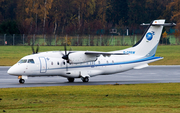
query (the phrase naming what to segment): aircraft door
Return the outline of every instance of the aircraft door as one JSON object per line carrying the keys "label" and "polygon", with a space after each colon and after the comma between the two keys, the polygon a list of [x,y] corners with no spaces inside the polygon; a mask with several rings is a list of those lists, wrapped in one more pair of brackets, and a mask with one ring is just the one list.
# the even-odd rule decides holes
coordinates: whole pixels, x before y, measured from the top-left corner
{"label": "aircraft door", "polygon": [[40,73],[46,73],[47,69],[47,63],[45,58],[43,57],[39,57],[40,63]]}

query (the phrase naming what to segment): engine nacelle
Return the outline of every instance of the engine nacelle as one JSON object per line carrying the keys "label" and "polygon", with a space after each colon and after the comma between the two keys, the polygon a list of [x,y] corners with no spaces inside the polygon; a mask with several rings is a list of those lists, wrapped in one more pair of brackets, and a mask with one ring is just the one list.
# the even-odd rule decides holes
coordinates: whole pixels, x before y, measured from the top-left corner
{"label": "engine nacelle", "polygon": [[86,55],[85,52],[76,52],[69,54],[69,57],[68,55],[70,63],[74,63],[75,64],[89,62],[98,60],[97,59],[97,57],[93,55]]}

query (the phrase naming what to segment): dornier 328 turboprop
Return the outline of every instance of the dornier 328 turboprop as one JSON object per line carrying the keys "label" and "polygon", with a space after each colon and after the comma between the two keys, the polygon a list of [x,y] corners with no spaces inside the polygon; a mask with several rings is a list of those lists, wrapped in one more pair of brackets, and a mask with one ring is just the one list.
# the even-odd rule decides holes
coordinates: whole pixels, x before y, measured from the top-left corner
{"label": "dornier 328 turboprop", "polygon": [[143,25],[147,25],[148,27],[139,42],[138,42],[132,47],[122,50],[108,52],[86,51],[73,51],[67,52],[65,45],[65,51],[51,51],[38,53],[38,48],[35,53],[33,48],[33,52],[34,54],[23,57],[23,58],[9,69],[7,73],[11,75],[18,76],[20,83],[24,83],[26,78],[30,77],[51,76],[59,76],[66,77],[69,82],[74,82],[75,78],[81,78],[83,82],[88,82],[90,77],[93,77],[99,75],[104,75],[118,73],[133,69],[140,69],[148,66],[148,63],[150,63],[164,58],[160,57],[155,57],[156,50],[159,42],[163,27],[164,26],[174,26],[174,23],[165,23],[164,18],[159,20],[155,20],[148,24],[141,24]]}

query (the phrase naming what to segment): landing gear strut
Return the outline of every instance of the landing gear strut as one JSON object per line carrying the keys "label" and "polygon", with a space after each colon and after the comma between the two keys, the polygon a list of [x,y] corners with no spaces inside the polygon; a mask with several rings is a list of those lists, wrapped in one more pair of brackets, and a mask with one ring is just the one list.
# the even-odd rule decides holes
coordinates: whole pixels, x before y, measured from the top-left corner
{"label": "landing gear strut", "polygon": [[70,82],[74,82],[75,79],[73,78],[68,78],[69,83]]}
{"label": "landing gear strut", "polygon": [[89,77],[84,77],[86,78],[83,77],[81,78],[83,82],[89,82]]}
{"label": "landing gear strut", "polygon": [[25,80],[23,79],[19,79],[19,83],[24,84],[25,82]]}

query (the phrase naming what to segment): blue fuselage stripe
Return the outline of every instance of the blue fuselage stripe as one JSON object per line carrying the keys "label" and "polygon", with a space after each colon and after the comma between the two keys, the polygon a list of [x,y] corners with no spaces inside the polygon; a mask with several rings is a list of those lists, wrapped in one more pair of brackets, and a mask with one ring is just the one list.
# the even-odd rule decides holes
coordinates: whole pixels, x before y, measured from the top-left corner
{"label": "blue fuselage stripe", "polygon": [[[79,68],[92,67],[107,66],[120,65],[125,64],[129,64],[141,62],[152,60],[160,59],[163,57],[155,57],[151,56],[153,57],[148,57],[136,60],[129,61],[125,62],[109,63],[103,64],[98,64],[88,65],[74,66],[68,66],[69,70],[71,68]],[[60,68],[51,68],[47,70],[63,69],[66,69],[66,67],[62,67]]]}

